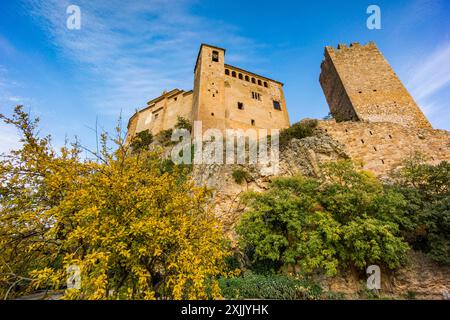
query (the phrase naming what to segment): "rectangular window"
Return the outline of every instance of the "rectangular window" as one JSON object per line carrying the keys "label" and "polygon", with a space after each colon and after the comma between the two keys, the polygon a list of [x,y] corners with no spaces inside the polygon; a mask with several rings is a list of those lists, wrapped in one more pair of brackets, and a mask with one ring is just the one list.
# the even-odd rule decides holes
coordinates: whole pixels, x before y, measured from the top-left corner
{"label": "rectangular window", "polygon": [[273,103],[273,105],[275,110],[281,110],[281,106],[279,101],[274,100]]}
{"label": "rectangular window", "polygon": [[256,92],[252,92],[252,97],[253,99],[261,101],[261,96],[260,94]]}
{"label": "rectangular window", "polygon": [[212,51],[212,61],[215,62],[219,62],[219,55],[218,51]]}
{"label": "rectangular window", "polygon": [[243,110],[244,108],[244,104],[241,102],[239,102],[237,103],[238,107],[239,110]]}

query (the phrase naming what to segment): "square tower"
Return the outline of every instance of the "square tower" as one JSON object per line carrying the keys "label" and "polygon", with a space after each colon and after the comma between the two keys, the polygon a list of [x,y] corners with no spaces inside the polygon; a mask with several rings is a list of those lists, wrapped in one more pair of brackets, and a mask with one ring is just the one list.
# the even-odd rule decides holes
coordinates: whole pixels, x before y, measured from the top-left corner
{"label": "square tower", "polygon": [[225,122],[224,93],[224,67],[225,49],[209,45],[201,44],[194,70],[194,85],[192,118],[198,121],[202,121],[203,128],[216,128],[220,130],[225,130]]}
{"label": "square tower", "polygon": [[209,45],[201,44],[194,71],[194,87],[192,119],[202,121],[203,129],[213,128],[221,130],[230,129],[281,129],[289,127],[289,118],[283,91],[283,83],[225,63],[225,49]]}
{"label": "square tower", "polygon": [[387,61],[374,43],[370,43],[364,46],[357,43],[352,43],[349,48],[345,45],[339,45],[337,49],[330,47],[325,47],[325,58],[321,65],[320,82],[332,114],[337,121],[348,121],[391,122],[410,127],[423,128],[433,128],[429,122]]}

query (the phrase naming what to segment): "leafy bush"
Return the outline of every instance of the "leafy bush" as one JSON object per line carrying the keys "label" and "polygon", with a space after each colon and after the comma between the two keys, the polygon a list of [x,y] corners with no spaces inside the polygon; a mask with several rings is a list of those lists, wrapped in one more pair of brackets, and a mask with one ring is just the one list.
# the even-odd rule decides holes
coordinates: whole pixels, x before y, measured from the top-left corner
{"label": "leafy bush", "polygon": [[148,148],[153,141],[153,135],[148,131],[150,130],[143,130],[145,131],[138,132],[132,140],[130,145],[133,152],[138,152],[144,150],[148,150]]}
{"label": "leafy bush", "polygon": [[190,132],[192,132],[192,126],[191,121],[184,118],[180,116],[177,117],[177,122],[175,126],[176,129],[185,129],[189,131]]}
{"label": "leafy bush", "polygon": [[159,132],[156,136],[157,141],[162,145],[165,146],[169,146],[174,144],[177,142],[170,140],[172,139],[173,129],[166,129],[168,130],[163,130]]}
{"label": "leafy bush", "polygon": [[290,127],[281,131],[280,134],[280,139],[279,143],[281,148],[285,148],[290,141],[295,138],[300,139],[314,135],[314,130],[317,126],[318,123],[317,120],[308,119],[294,124]]}
{"label": "leafy bush", "polygon": [[369,174],[356,170],[350,161],[342,161],[324,166],[322,179],[318,180],[299,177],[278,178],[273,180],[267,191],[263,193],[248,192],[243,199],[250,208],[242,217],[237,229],[241,246],[251,262],[251,268],[261,270],[265,267],[267,271],[276,271],[282,266],[294,265],[299,266],[302,273],[311,273],[318,269],[325,271],[329,275],[335,275],[340,267],[353,265],[362,270],[369,264],[380,264],[392,269],[399,267],[405,259],[408,246],[402,239],[396,220],[401,220],[405,210],[405,202],[401,195],[384,188],[381,183]]}
{"label": "leafy bush", "polygon": [[414,248],[423,251],[434,260],[443,264],[450,265],[450,163],[444,161],[437,165],[430,165],[425,163],[425,159],[421,155],[417,155],[406,161],[404,167],[399,170],[394,176],[396,183],[393,187],[396,191],[402,194],[407,201],[407,208],[409,219],[400,223],[400,226],[408,240]]}
{"label": "leafy bush", "polygon": [[240,168],[236,169],[234,169],[232,173],[232,176],[234,180],[237,184],[241,184],[244,182],[248,182],[252,180],[252,178],[250,174],[245,170]]}
{"label": "leafy bush", "polygon": [[260,275],[251,273],[247,273],[240,277],[228,278],[219,278],[219,286],[224,297],[228,299],[265,299],[288,300],[295,300],[297,299],[306,300],[319,299],[322,293],[322,288],[317,284],[304,280],[300,280],[287,275],[278,274],[268,275]]}

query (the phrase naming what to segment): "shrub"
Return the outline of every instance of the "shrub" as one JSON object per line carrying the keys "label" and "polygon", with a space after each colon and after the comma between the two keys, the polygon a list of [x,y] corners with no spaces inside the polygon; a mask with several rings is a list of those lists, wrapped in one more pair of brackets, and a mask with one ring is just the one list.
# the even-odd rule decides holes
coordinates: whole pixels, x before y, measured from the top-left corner
{"label": "shrub", "polygon": [[410,219],[399,224],[401,228],[414,248],[421,250],[434,260],[443,264],[450,265],[450,163],[444,161],[437,165],[426,164],[424,159],[421,155],[416,155],[411,158],[406,160],[403,168],[394,174],[395,184],[392,188],[402,194],[407,201],[407,209]]}
{"label": "shrub", "polygon": [[175,144],[176,142],[171,140],[173,132],[173,129],[166,129],[168,130],[163,130],[159,132],[156,136],[157,141],[162,145],[165,146],[169,146]]}
{"label": "shrub", "polygon": [[180,129],[185,129],[189,131],[190,132],[192,132],[192,125],[190,121],[180,116],[177,117],[177,122],[175,126],[175,128]]}
{"label": "shrub", "polygon": [[295,138],[300,139],[314,135],[314,130],[317,126],[318,123],[317,120],[308,119],[294,124],[290,127],[281,131],[280,134],[280,148],[285,148],[290,141]]}
{"label": "shrub", "polygon": [[[266,267],[268,271],[276,271],[282,266],[294,265],[299,267],[302,273],[311,273],[318,269],[329,275],[336,275],[340,267],[352,265],[362,270],[369,264],[380,264],[392,269],[399,267],[405,259],[408,246],[401,237],[396,220],[404,214],[404,202],[402,196],[390,190],[386,191],[379,181],[366,173],[356,171],[349,161],[328,164],[320,180],[298,177],[278,178],[273,180],[266,192],[261,193],[249,192],[242,198],[250,208],[242,217],[237,229],[240,245],[251,261],[250,268]],[[388,201],[391,205],[388,209],[383,204]],[[400,199],[398,204],[391,199]]]}
{"label": "shrub", "polygon": [[234,180],[237,184],[242,184],[243,182],[247,182],[247,183],[252,180],[252,178],[250,174],[244,169],[238,168],[239,169],[234,169],[232,173],[232,176]]}
{"label": "shrub", "polygon": [[150,130],[143,130],[145,131],[138,132],[132,140],[130,145],[133,151],[134,152],[138,152],[143,150],[147,150],[150,145],[153,141],[153,135],[148,131]]}
{"label": "shrub", "polygon": [[300,280],[287,275],[278,274],[266,275],[247,273],[240,277],[228,278],[219,278],[219,286],[223,296],[228,299],[265,299],[288,300],[298,300],[296,299],[306,300],[319,299],[322,293],[322,288],[316,284],[306,280]]}

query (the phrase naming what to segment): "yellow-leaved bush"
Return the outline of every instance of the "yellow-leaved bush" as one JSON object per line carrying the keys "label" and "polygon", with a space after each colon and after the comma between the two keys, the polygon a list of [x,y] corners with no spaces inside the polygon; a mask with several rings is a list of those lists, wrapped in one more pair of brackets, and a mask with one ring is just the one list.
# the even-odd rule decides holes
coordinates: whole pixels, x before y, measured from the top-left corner
{"label": "yellow-leaved bush", "polygon": [[[82,159],[83,148],[76,142],[57,151],[52,150],[50,137],[41,138],[36,133],[38,119],[32,121],[19,105],[12,117],[0,116],[6,123],[16,126],[22,133],[22,147],[0,159],[0,295],[10,297],[40,289],[64,289],[64,297],[71,299],[193,299],[220,298],[220,291],[215,279],[224,273],[224,260],[230,251],[219,220],[214,216],[209,203],[210,195],[207,189],[194,186],[184,169],[162,160],[160,153],[146,150],[131,152],[121,137],[119,127],[112,152],[106,134],[101,135],[101,149],[92,160]],[[76,266],[80,272],[79,287],[67,289],[68,271],[69,266]]]}

